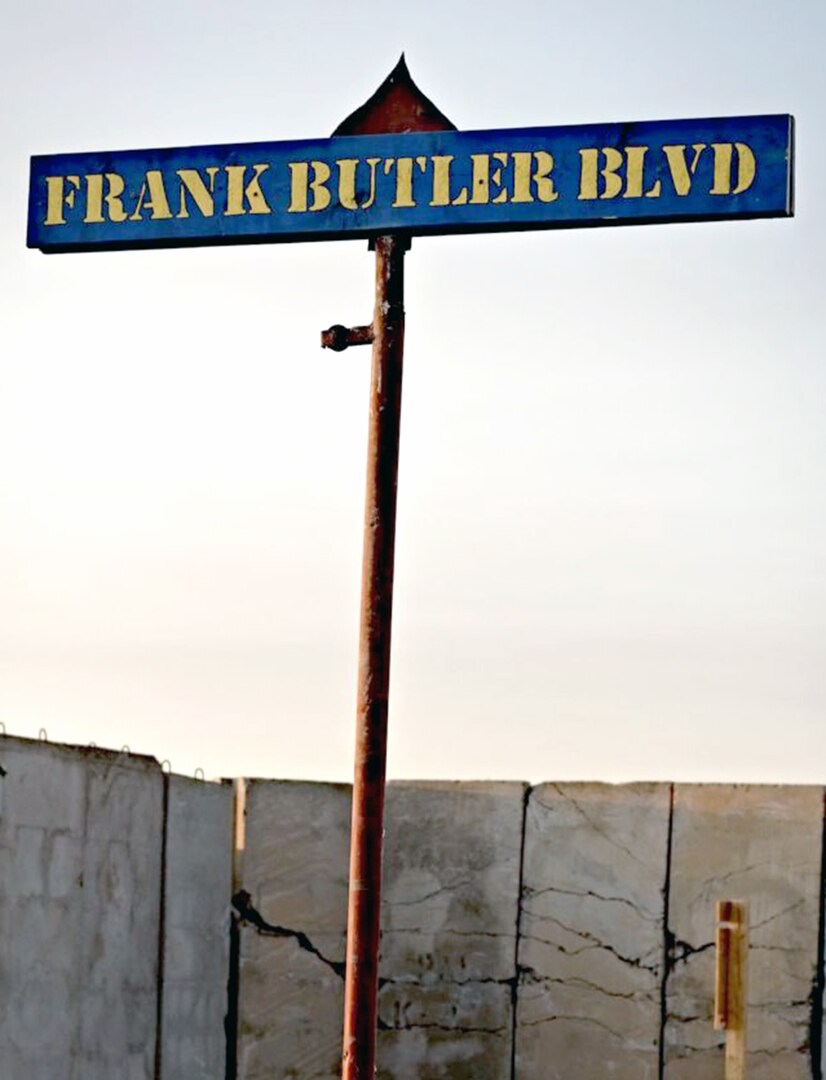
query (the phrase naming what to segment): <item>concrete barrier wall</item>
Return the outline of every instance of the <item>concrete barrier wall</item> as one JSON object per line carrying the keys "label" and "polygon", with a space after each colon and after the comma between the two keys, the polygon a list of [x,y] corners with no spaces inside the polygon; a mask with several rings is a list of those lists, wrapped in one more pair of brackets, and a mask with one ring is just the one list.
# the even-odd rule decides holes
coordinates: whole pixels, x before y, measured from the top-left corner
{"label": "concrete barrier wall", "polygon": [[[387,799],[379,1042],[379,1080],[709,1080],[722,1077],[724,1033],[713,1030],[715,902],[720,899],[748,900],[750,907],[748,1076],[760,1080],[822,1080],[823,1002],[824,789],[817,787],[474,783],[391,783]],[[334,1080],[339,1072],[351,790],[345,785],[249,780],[239,832],[232,786],[165,776],[152,759],[2,737],[0,744],[0,1078],[32,1080]]]}
{"label": "concrete barrier wall", "polygon": [[819,1074],[820,1062],[812,1064],[813,1003],[818,997],[818,939],[822,900],[823,793],[820,789],[759,786],[677,787],[675,791],[669,909],[674,961],[666,987],[667,1018],[665,1075],[668,1080],[716,1080],[721,1074],[721,1033],[712,1031],[708,989],[714,978],[714,901],[722,896],[746,900],[750,905],[749,992],[749,1080],[796,1080]]}
{"label": "concrete barrier wall", "polygon": [[93,750],[82,752],[5,738],[0,750],[0,1076],[30,1080],[154,1080],[157,1028],[163,781],[159,765],[148,759]]}
{"label": "concrete barrier wall", "polygon": [[571,1061],[578,1061],[582,1076],[608,1075],[616,1080],[657,1080],[660,1068],[661,991],[665,961],[665,917],[664,888],[668,855],[671,789],[667,785],[546,784],[532,789],[528,806],[522,893],[517,1039],[517,1073],[526,1080],[560,1080],[571,1076]]}
{"label": "concrete barrier wall", "polygon": [[241,932],[240,985],[238,1036],[238,1077],[247,1080],[270,1080],[274,1076],[319,1080],[333,1080],[339,1067],[343,1002],[350,792],[346,785],[253,781],[247,785],[245,838],[241,876],[243,888],[235,902],[245,916]]}
{"label": "concrete barrier wall", "polygon": [[233,793],[231,784],[213,784],[172,776],[167,778],[164,865],[164,902],[159,1074],[165,1080],[224,1080],[226,1068],[226,1036],[224,1025],[227,1013],[233,854]]}
{"label": "concrete barrier wall", "polygon": [[155,760],[89,748],[75,748],[4,737],[0,740],[0,1078],[13,1080],[225,1080],[229,926],[231,890],[233,800],[231,787],[164,776]]}

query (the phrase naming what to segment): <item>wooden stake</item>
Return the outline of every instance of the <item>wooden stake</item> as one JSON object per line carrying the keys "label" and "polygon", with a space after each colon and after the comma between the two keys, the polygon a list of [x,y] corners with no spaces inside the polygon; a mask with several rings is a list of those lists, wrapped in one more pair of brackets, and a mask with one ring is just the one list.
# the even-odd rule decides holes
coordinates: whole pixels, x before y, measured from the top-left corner
{"label": "wooden stake", "polygon": [[743,901],[718,901],[717,906],[716,956],[716,982],[714,1028],[726,1031],[725,1066],[725,1080],[745,1080],[747,1055],[747,967],[748,945],[748,904]]}

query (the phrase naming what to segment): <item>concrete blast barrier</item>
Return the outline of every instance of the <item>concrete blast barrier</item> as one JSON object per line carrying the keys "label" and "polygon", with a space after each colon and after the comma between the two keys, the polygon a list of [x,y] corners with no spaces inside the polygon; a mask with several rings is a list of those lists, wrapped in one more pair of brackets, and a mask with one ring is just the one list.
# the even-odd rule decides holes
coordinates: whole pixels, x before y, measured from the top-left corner
{"label": "concrete blast barrier", "polygon": [[811,1034],[821,1021],[813,1012],[823,1004],[817,1001],[818,929],[821,918],[822,888],[823,789],[814,787],[679,785],[675,787],[669,914],[673,945],[673,967],[666,984],[667,1009],[665,1079],[674,1080],[718,1080],[722,1074],[724,1033],[712,1030],[712,988],[714,976],[715,901],[727,897],[748,901],[750,915],[747,1002],[748,1080],[798,1080],[821,1076],[819,1061],[811,1061]]}
{"label": "concrete blast barrier", "polygon": [[[712,1028],[716,901],[746,900],[750,915],[746,991],[748,1080],[822,1080],[824,964],[824,790],[820,787],[719,785],[412,782],[387,786],[378,1080],[720,1080],[725,1033]],[[164,776],[151,758],[2,737],[0,741],[0,1078],[6,1080],[337,1080],[340,1061],[351,789],[343,785],[258,780],[247,782],[243,852],[234,850],[233,817],[240,811],[231,786]]]}
{"label": "concrete blast barrier", "polygon": [[520,866],[526,785],[515,783],[431,783],[392,784],[388,787],[380,975],[378,1073],[387,1080],[478,1080],[482,1077],[508,1078],[511,1072]]}
{"label": "concrete blast barrier", "polygon": [[274,1076],[307,1080],[334,1080],[340,1065],[349,837],[350,789],[343,785],[252,780],[247,783],[241,885],[249,896],[249,916],[241,931],[238,1060],[238,1080],[270,1080]]}
{"label": "concrete blast barrier", "polygon": [[0,1076],[30,1080],[154,1080],[157,1018],[163,782],[160,768],[153,760],[95,750],[78,750],[5,737],[0,745],[0,882],[0,998]]}
{"label": "concrete blast barrier", "polygon": [[670,788],[664,784],[605,785],[548,783],[531,790],[526,826],[519,956],[520,977],[517,1018],[517,1073],[524,1080],[570,1080],[575,1063],[577,1077],[609,1076],[615,1080],[656,1080],[659,1074],[662,981],[665,959],[665,884],[669,828]]}
{"label": "concrete blast barrier", "polygon": [[232,785],[206,783],[170,775],[167,781],[161,1017],[159,1066],[161,1080],[225,1080],[227,1055],[225,1025],[228,1000],[230,900],[232,889],[233,817]]}
{"label": "concrete blast barrier", "polygon": [[[389,785],[387,797],[378,1075],[393,1079],[449,1077],[462,1080],[510,1076],[519,871],[525,786],[520,784],[403,783]],[[239,1059],[239,1080],[269,1080],[274,1076],[334,1080],[340,1066],[350,809],[349,786],[251,781],[247,793],[243,883],[253,909],[242,930]]]}

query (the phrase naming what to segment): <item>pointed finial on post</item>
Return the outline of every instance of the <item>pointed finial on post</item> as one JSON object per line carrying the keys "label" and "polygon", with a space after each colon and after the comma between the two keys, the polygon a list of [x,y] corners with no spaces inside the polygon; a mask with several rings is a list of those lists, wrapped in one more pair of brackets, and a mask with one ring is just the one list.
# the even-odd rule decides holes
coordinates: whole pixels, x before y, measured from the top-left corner
{"label": "pointed finial on post", "polygon": [[398,134],[416,132],[456,130],[455,126],[418,87],[412,79],[403,52],[395,67],[370,98],[346,118],[333,132],[333,136],[373,134]]}

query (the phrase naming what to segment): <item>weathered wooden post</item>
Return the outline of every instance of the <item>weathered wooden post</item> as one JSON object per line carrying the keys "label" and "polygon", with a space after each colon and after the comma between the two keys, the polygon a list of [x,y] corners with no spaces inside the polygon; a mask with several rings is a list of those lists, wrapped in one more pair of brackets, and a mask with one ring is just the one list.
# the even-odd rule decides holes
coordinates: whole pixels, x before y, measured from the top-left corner
{"label": "weathered wooden post", "polygon": [[717,906],[716,957],[716,974],[714,1028],[726,1031],[725,1060],[725,1080],[746,1080],[748,919],[748,904],[743,901],[718,901]]}

